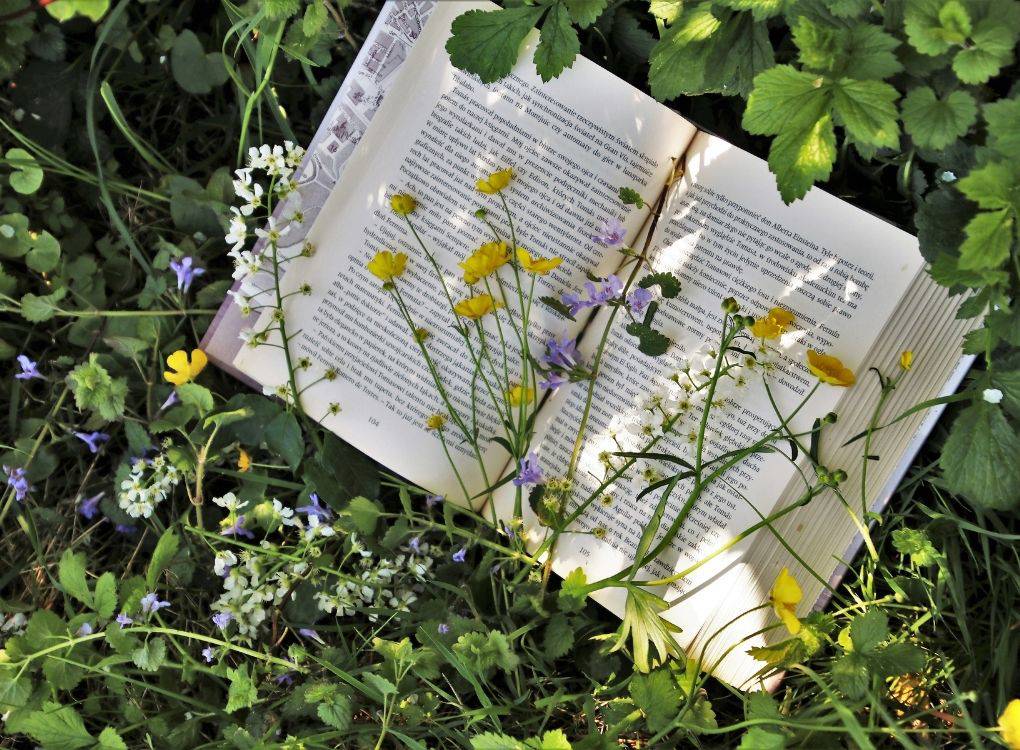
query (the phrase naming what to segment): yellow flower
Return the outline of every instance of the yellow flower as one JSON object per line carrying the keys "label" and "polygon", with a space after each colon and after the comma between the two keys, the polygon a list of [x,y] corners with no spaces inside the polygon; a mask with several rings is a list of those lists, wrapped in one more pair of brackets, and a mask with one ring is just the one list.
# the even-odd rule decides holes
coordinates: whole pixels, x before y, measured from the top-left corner
{"label": "yellow flower", "polygon": [[908,350],[901,353],[899,362],[902,369],[906,371],[910,370],[912,366],[914,355],[912,351]]}
{"label": "yellow flower", "polygon": [[437,413],[428,417],[426,421],[426,428],[429,430],[441,430],[444,428],[447,418],[444,414]]}
{"label": "yellow flower", "polygon": [[533,388],[525,388],[520,385],[515,385],[506,394],[510,404],[517,407],[523,403],[528,403],[532,401],[534,394]]}
{"label": "yellow flower", "polygon": [[405,216],[411,213],[416,209],[417,205],[415,198],[408,194],[404,193],[399,193],[392,196],[390,200],[391,209],[398,215]]}
{"label": "yellow flower", "polygon": [[237,466],[239,472],[246,472],[250,470],[251,466],[251,456],[245,449],[241,448],[238,455]]}
{"label": "yellow flower", "polygon": [[770,597],[774,610],[792,635],[796,635],[801,630],[801,624],[795,613],[796,606],[802,599],[802,591],[794,577],[790,574],[785,566],[779,574],[772,589]]}
{"label": "yellow flower", "polygon": [[998,718],[1000,734],[1010,750],[1020,750],[1020,699],[1013,699],[1007,705],[1004,711]]}
{"label": "yellow flower", "polygon": [[516,258],[521,267],[527,272],[539,275],[545,275],[563,262],[561,257],[545,258],[533,257],[528,251],[523,248],[518,247],[516,250]]}
{"label": "yellow flower", "polygon": [[394,253],[388,250],[384,250],[377,253],[374,257],[367,265],[367,269],[375,276],[384,282],[390,282],[395,278],[403,274],[406,265],[407,257],[405,253]]}
{"label": "yellow flower", "polygon": [[508,248],[505,242],[490,242],[482,245],[463,262],[457,265],[464,270],[464,280],[469,284],[474,284],[480,279],[489,275],[508,262],[509,258]]}
{"label": "yellow flower", "polygon": [[486,194],[494,194],[499,192],[504,189],[515,175],[512,168],[508,168],[489,174],[486,178],[478,180],[476,183],[477,190]]}
{"label": "yellow flower", "polygon": [[792,313],[782,308],[777,307],[771,309],[765,317],[758,318],[750,328],[751,334],[760,339],[778,339],[794,321],[794,317]]}
{"label": "yellow flower", "polygon": [[206,354],[200,349],[193,349],[190,360],[185,350],[179,350],[168,356],[166,362],[171,371],[165,371],[164,376],[167,381],[175,385],[182,385],[195,379],[205,367],[208,361]]}
{"label": "yellow flower", "polygon": [[500,306],[488,293],[483,293],[463,300],[457,303],[454,308],[455,312],[459,315],[474,320],[476,320],[491,312],[493,312]]}
{"label": "yellow flower", "polygon": [[855,384],[855,374],[836,357],[819,353],[814,350],[808,350],[807,356],[808,370],[822,382],[838,386],[846,387]]}

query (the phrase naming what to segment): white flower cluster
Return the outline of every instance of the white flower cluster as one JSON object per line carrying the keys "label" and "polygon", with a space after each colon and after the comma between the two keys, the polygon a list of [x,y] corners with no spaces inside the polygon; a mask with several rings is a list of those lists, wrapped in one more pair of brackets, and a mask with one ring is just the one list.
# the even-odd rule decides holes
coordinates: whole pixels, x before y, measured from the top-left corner
{"label": "white flower cluster", "polygon": [[135,459],[129,477],[122,482],[118,497],[118,506],[133,518],[149,518],[158,504],[164,500],[182,478],[182,472],[170,462],[165,453],[161,453],[150,459]]}
{"label": "white flower cluster", "polygon": [[[320,610],[342,616],[350,616],[363,609],[391,609],[408,612],[409,607],[423,590],[427,575],[441,555],[434,547],[415,538],[392,559],[373,557],[373,553],[367,549],[352,534],[351,547],[355,561],[349,578],[338,581],[332,589],[319,591],[315,596]],[[366,614],[371,622],[377,621],[377,614],[370,611]]]}
{"label": "white flower cluster", "polygon": [[242,637],[249,638],[255,635],[259,626],[264,622],[268,615],[267,607],[282,605],[289,593],[308,574],[309,566],[308,562],[282,562],[275,557],[244,549],[237,554],[229,550],[217,552],[213,570],[223,577],[224,591],[212,606],[214,612],[229,614],[229,622],[236,624],[237,631]]}

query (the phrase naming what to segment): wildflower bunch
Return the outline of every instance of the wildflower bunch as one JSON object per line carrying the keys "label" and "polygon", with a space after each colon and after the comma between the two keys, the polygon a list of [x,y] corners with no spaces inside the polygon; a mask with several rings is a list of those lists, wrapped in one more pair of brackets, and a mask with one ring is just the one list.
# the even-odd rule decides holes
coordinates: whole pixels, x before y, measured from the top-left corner
{"label": "wildflower bunch", "polygon": [[150,518],[157,506],[164,501],[181,480],[183,476],[182,472],[172,463],[167,454],[170,444],[165,442],[163,451],[151,458],[137,458],[132,461],[129,476],[121,482],[117,498],[118,506],[132,518]]}

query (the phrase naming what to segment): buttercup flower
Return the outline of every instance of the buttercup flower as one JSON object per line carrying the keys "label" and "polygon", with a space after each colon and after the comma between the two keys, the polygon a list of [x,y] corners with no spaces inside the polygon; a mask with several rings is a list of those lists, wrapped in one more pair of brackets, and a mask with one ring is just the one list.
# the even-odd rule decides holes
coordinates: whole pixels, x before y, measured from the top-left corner
{"label": "buttercup flower", "polygon": [[463,262],[458,264],[464,272],[464,279],[469,284],[473,284],[496,271],[500,267],[508,262],[509,258],[508,248],[506,242],[490,242],[482,245]]}
{"label": "buttercup flower", "polygon": [[36,362],[30,359],[25,355],[21,354],[16,358],[21,368],[22,372],[15,374],[15,379],[22,380],[26,380],[34,378],[41,378],[43,377],[39,371]]}
{"label": "buttercup flower", "polygon": [[819,353],[814,350],[808,350],[807,361],[809,371],[822,382],[838,386],[845,387],[853,385],[856,379],[854,373],[848,368],[836,357]]}
{"label": "buttercup flower", "polygon": [[901,353],[899,362],[900,366],[903,370],[908,371],[911,369],[914,357],[913,352],[909,350],[907,350]]}
{"label": "buttercup flower", "polygon": [[448,418],[443,414],[437,413],[428,417],[426,421],[426,429],[431,430],[442,430]]}
{"label": "buttercup flower", "polygon": [[238,455],[237,466],[239,472],[246,472],[250,470],[251,466],[251,458],[249,453],[245,449],[241,448]]}
{"label": "buttercup flower", "polygon": [[601,245],[609,247],[620,245],[623,241],[625,237],[625,230],[623,225],[617,218],[613,217],[603,223],[600,229],[600,233],[592,236],[592,240]]}
{"label": "buttercup flower", "polygon": [[998,718],[998,730],[1003,740],[1011,750],[1020,750],[1020,699],[1012,699],[1007,705],[1004,711]]}
{"label": "buttercup flower", "polygon": [[371,261],[366,266],[371,273],[385,283],[390,282],[404,273],[407,257],[405,253],[394,253],[388,250],[384,250],[377,253]]}
{"label": "buttercup flower", "polygon": [[513,168],[508,168],[489,174],[485,179],[479,179],[476,183],[477,190],[486,194],[494,194],[499,192],[505,188],[515,175]]}
{"label": "buttercup flower", "polygon": [[532,256],[526,249],[518,247],[516,250],[516,258],[519,264],[524,271],[538,275],[545,275],[561,264],[563,259],[559,257],[543,258]]}
{"label": "buttercup flower", "polygon": [[494,300],[489,294],[483,293],[460,301],[455,305],[454,309],[457,315],[474,320],[479,319],[485,315],[496,310],[501,305]]}
{"label": "buttercup flower", "polygon": [[390,200],[391,209],[398,215],[405,216],[413,212],[417,206],[416,200],[411,195],[404,193],[399,193],[392,196]]}
{"label": "buttercup flower", "polygon": [[751,335],[761,339],[778,339],[794,321],[794,314],[782,308],[776,307],[771,309],[767,315],[756,320],[750,327]]}
{"label": "buttercup flower", "polygon": [[179,350],[168,356],[166,362],[170,370],[164,372],[164,378],[169,382],[177,386],[182,385],[195,379],[207,365],[208,359],[203,350],[197,348],[192,350],[190,360],[185,350]]}
{"label": "buttercup flower", "polygon": [[780,572],[772,588],[770,598],[774,610],[792,636],[797,634],[801,628],[801,624],[795,613],[796,606],[801,600],[803,595],[800,586],[785,566]]}
{"label": "buttercup flower", "polygon": [[514,385],[507,393],[507,397],[511,405],[516,406],[530,402],[533,398],[534,394],[534,390],[530,388],[525,388],[520,385]]}

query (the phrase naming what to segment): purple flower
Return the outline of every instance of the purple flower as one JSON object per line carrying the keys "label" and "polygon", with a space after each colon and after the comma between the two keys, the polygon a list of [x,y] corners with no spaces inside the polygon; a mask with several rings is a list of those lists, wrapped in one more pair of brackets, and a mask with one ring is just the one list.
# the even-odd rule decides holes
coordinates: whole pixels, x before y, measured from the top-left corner
{"label": "purple flower", "polygon": [[585,283],[586,298],[576,293],[566,293],[561,296],[561,301],[568,309],[571,316],[575,316],[582,310],[599,306],[620,296],[623,289],[623,282],[615,275],[610,275],[598,285],[591,281]]}
{"label": "purple flower", "polygon": [[324,645],[325,645],[325,641],[321,637],[314,629],[308,628],[300,628],[298,631],[299,635],[316,641]]}
{"label": "purple flower", "polygon": [[207,646],[207,647],[203,649],[201,653],[206,662],[210,663],[214,660],[215,652],[211,646]]}
{"label": "purple flower", "polygon": [[92,624],[87,621],[80,626],[76,632],[76,636],[80,637],[85,636],[91,635],[94,631]]}
{"label": "purple flower", "polygon": [[409,549],[416,554],[420,554],[420,539],[416,536],[411,539],[408,544]]}
{"label": "purple flower", "polygon": [[636,316],[642,314],[645,309],[654,298],[654,294],[646,288],[637,287],[627,295],[627,303],[632,313]]}
{"label": "purple flower", "polygon": [[122,628],[133,623],[134,622],[132,618],[123,612],[122,612],[114,619]]}
{"label": "purple flower", "polygon": [[501,523],[504,534],[511,540],[516,537],[516,533],[514,529],[508,524],[504,520]]}
{"label": "purple flower", "polygon": [[546,341],[546,352],[539,357],[540,361],[547,366],[556,366],[569,369],[575,366],[579,361],[580,357],[577,347],[576,339],[568,339],[565,333],[560,340],[554,337]]}
{"label": "purple flower", "polygon": [[194,261],[190,256],[185,256],[179,262],[175,260],[170,261],[170,268],[176,273],[177,279],[177,289],[187,292],[195,278],[205,273],[204,269],[193,265]]}
{"label": "purple flower", "polygon": [[306,513],[309,519],[313,517],[319,520],[328,520],[332,518],[333,512],[327,507],[323,506],[320,502],[319,496],[314,492],[309,495],[310,504],[296,508],[296,512],[302,513]]}
{"label": "purple flower", "polygon": [[85,518],[89,520],[93,519],[98,511],[98,506],[100,501],[106,493],[101,491],[95,495],[81,500],[78,507],[78,512]]}
{"label": "purple flower", "polygon": [[274,681],[279,685],[286,686],[290,686],[293,682],[293,678],[289,672],[284,673],[274,678]]}
{"label": "purple flower", "polygon": [[555,372],[548,372],[545,380],[539,382],[539,388],[545,390],[554,390],[569,382],[569,378],[561,373]]}
{"label": "purple flower", "polygon": [[7,485],[14,489],[15,495],[15,499],[19,502],[23,502],[31,488],[28,482],[25,469],[21,467],[11,467],[4,465],[3,469],[7,476]]}
{"label": "purple flower", "polygon": [[127,524],[115,524],[115,531],[122,534],[129,535],[134,534],[137,530],[135,526]]}
{"label": "purple flower", "polygon": [[625,230],[623,225],[616,217],[613,217],[603,222],[599,234],[592,236],[592,240],[601,245],[609,247],[617,246],[623,242],[625,235]]}
{"label": "purple flower", "polygon": [[437,628],[437,632],[440,634],[446,634],[450,632],[450,628],[448,624],[444,623],[440,623]]}
{"label": "purple flower", "polygon": [[536,485],[542,482],[544,478],[543,473],[538,461],[538,455],[533,451],[520,460],[518,476],[511,481],[516,487],[524,487],[530,485]]}
{"label": "purple flower", "polygon": [[427,508],[432,508],[445,500],[444,496],[440,495],[427,495],[425,499]]}
{"label": "purple flower", "polygon": [[221,630],[226,628],[233,619],[232,613],[228,612],[219,612],[211,618],[214,625],[216,625]]}
{"label": "purple flower", "polygon": [[89,450],[92,454],[97,454],[102,444],[110,439],[110,435],[102,432],[96,431],[89,433],[75,431],[73,434],[88,446]]}
{"label": "purple flower", "polygon": [[234,523],[221,531],[221,535],[228,536],[242,536],[246,538],[254,538],[255,534],[244,528],[245,516],[244,514],[239,514]]}
{"label": "purple flower", "polygon": [[36,362],[30,359],[25,355],[18,355],[17,360],[22,370],[21,373],[15,374],[14,378],[21,380],[26,380],[34,378],[44,378],[38,370]]}
{"label": "purple flower", "polygon": [[462,563],[466,560],[467,547],[462,547],[453,554],[451,559],[457,563]]}
{"label": "purple flower", "polygon": [[161,412],[175,405],[180,402],[180,400],[177,394],[176,390],[173,390],[161,406],[159,410]]}
{"label": "purple flower", "polygon": [[159,600],[156,592],[150,592],[143,596],[140,601],[141,609],[144,614],[153,614],[159,610],[170,606],[170,602]]}

